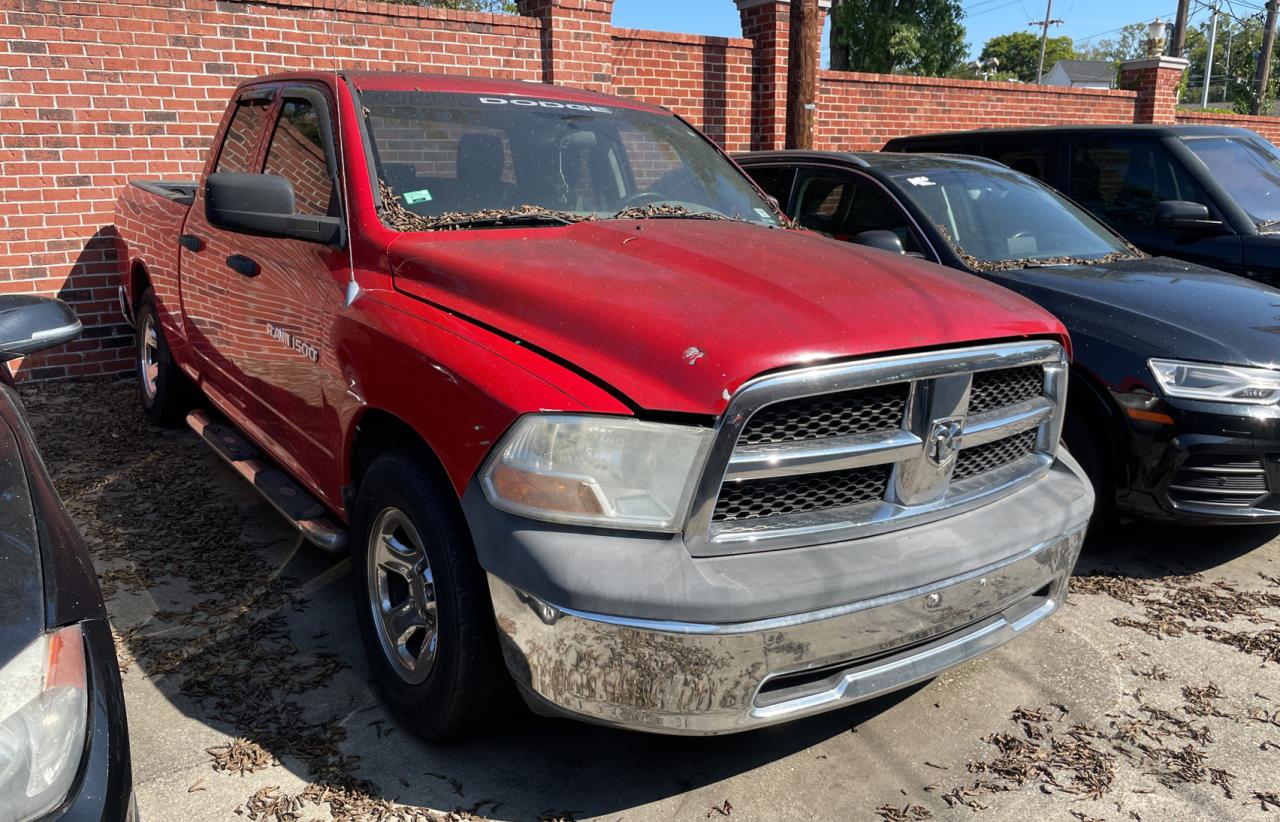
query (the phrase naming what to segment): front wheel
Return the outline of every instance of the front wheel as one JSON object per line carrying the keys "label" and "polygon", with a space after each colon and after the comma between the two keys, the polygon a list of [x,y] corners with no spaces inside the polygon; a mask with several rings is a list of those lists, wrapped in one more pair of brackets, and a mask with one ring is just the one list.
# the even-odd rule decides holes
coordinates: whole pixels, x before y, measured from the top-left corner
{"label": "front wheel", "polygon": [[366,655],[382,694],[398,716],[413,732],[429,741],[471,736],[504,707],[510,683],[501,657],[484,573],[479,565],[456,499],[423,461],[408,455],[394,453],[381,456],[371,465],[359,487],[353,520],[352,553],[356,615]]}
{"label": "front wheel", "polygon": [[150,421],[158,425],[169,426],[179,423],[191,406],[193,393],[190,382],[173,361],[159,322],[153,290],[148,288],[141,297],[136,312],[136,371],[140,400],[144,413]]}

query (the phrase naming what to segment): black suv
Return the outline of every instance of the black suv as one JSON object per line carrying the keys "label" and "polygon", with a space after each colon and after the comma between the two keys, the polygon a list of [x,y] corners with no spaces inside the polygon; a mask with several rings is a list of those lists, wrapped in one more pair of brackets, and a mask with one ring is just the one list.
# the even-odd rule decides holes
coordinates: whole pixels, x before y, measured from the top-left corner
{"label": "black suv", "polygon": [[1074,352],[1063,438],[1096,487],[1095,522],[1119,511],[1140,517],[1210,523],[1280,522],[1280,344],[1280,290],[1183,261],[1145,255],[1048,186],[993,161],[972,157],[903,154],[784,151],[740,155],[738,162],[800,225],[836,239],[920,257],[987,279],[1031,299],[1058,316],[1070,332]]}
{"label": "black suv", "polygon": [[1179,258],[1280,286],[1280,150],[1256,133],[1243,128],[1206,126],[1074,126],[970,131],[897,138],[886,143],[885,151],[970,154],[991,158],[1051,184],[1148,253]]}

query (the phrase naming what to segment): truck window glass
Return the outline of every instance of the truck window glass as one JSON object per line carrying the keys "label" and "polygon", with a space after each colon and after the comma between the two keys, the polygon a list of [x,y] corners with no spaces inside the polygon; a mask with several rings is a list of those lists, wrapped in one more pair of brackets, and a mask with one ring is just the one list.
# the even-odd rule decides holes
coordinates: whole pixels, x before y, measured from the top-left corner
{"label": "truck window glass", "polygon": [[794,168],[778,167],[755,167],[750,170],[750,175],[765,192],[776,199],[781,207],[785,210],[789,203],[792,182],[795,176]]}
{"label": "truck window glass", "polygon": [[940,168],[928,172],[914,170],[895,176],[899,191],[919,207],[942,230],[960,254],[973,258],[979,265],[1014,261],[1102,259],[1115,254],[1133,254],[1132,250],[1108,230],[1047,186],[1015,172],[986,168],[979,170]]}
{"label": "truck window glass", "polygon": [[984,155],[1006,165],[1014,170],[1031,176],[1047,182],[1050,169],[1048,148],[1044,145],[1028,147],[1003,144],[989,144]]}
{"label": "truck window glass", "polygon": [[444,93],[368,91],[362,95],[379,178],[404,209],[423,217],[536,207],[588,218],[606,219],[629,207],[659,206],[777,226],[775,212],[731,163],[703,138],[674,116],[630,109],[540,100]]}
{"label": "truck window glass", "polygon": [[898,235],[908,253],[920,253],[922,249],[910,227],[908,218],[899,206],[881,189],[869,181],[864,181],[850,175],[821,171],[801,171],[796,184],[797,192],[796,221],[802,226],[840,240],[851,240],[863,231],[888,230]]}
{"label": "truck window glass", "polygon": [[257,171],[254,166],[255,152],[269,106],[269,100],[255,99],[240,102],[237,106],[220,150],[215,172],[227,172],[250,173]]}
{"label": "truck window glass", "polygon": [[302,214],[335,216],[337,212],[332,180],[325,153],[318,114],[310,101],[302,99],[287,99],[284,103],[271,137],[264,168],[266,173],[284,176],[293,184],[297,211]]}
{"label": "truck window glass", "polygon": [[1220,183],[1256,224],[1266,227],[1275,226],[1280,219],[1280,152],[1270,143],[1258,138],[1221,137],[1187,138],[1183,142],[1208,168],[1214,179]]}
{"label": "truck window glass", "polygon": [[1118,140],[1076,140],[1072,146],[1069,191],[1072,198],[1101,219],[1115,226],[1147,228],[1153,227],[1157,204],[1162,201],[1179,200],[1201,203],[1214,210],[1208,198],[1163,146],[1154,141]]}

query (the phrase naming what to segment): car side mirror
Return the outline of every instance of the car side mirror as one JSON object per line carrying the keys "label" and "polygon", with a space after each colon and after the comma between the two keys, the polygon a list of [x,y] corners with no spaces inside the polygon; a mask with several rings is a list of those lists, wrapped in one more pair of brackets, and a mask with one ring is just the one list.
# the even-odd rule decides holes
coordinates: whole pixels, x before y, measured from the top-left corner
{"label": "car side mirror", "polygon": [[900,237],[892,231],[882,229],[861,232],[853,237],[852,242],[856,244],[874,248],[891,253],[902,255],[906,253],[905,248]]}
{"label": "car side mirror", "polygon": [[296,239],[326,244],[337,244],[342,240],[343,228],[341,219],[336,217],[298,214],[296,210],[295,192],[291,181],[279,175],[223,172],[211,174],[206,178],[206,219],[215,227],[230,231],[267,237]]}
{"label": "car side mirror", "polygon": [[1222,227],[1222,221],[1211,218],[1207,207],[1200,203],[1173,200],[1159,202],[1156,208],[1155,227],[1184,231],[1211,231]]}
{"label": "car side mirror", "polygon": [[80,320],[69,306],[59,299],[29,295],[0,295],[0,361],[6,362],[29,354],[69,342],[80,335],[82,328]]}

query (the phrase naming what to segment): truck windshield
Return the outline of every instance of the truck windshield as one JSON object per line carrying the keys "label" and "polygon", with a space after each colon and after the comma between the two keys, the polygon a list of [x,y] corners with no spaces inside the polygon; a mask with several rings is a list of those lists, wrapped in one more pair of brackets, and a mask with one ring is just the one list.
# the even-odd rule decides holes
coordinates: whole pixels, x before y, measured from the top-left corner
{"label": "truck windshield", "polygon": [[1259,228],[1280,227],[1280,151],[1264,140],[1245,137],[1222,136],[1220,137],[1184,138],[1184,143],[1208,168],[1213,178],[1227,190],[1235,201]]}
{"label": "truck windshield", "polygon": [[383,220],[402,230],[481,228],[509,225],[559,225],[586,220],[621,218],[734,219],[776,228],[781,219],[737,168],[696,132],[674,116],[623,108],[540,99],[532,88],[530,97],[418,92],[366,92],[361,95],[384,200]]}
{"label": "truck windshield", "polygon": [[1141,255],[1087,214],[1044,185],[1016,172],[993,169],[974,169],[943,166],[926,171],[904,172],[893,177],[899,190],[935,223],[971,268],[987,271],[1038,265],[1107,262]]}

